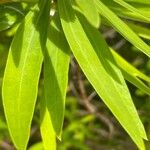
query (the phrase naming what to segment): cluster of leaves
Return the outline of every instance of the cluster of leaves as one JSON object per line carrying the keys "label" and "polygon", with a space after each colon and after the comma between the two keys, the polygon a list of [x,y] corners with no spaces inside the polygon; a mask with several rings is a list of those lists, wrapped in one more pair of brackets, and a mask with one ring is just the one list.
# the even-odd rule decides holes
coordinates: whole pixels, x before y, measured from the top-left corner
{"label": "cluster of leaves", "polygon": [[[2,94],[4,110],[9,130],[13,143],[18,150],[22,150],[26,149],[29,138],[32,118],[37,98],[40,74],[44,78],[42,92],[42,97],[40,100],[40,117],[41,123],[40,127],[44,148],[56,150],[56,137],[61,140],[61,133],[64,117],[66,91],[67,87],[70,56],[72,52],[85,75],[98,94],[133,140],[140,150],[145,150],[144,142],[147,138],[144,127],[139,117],[130,95],[129,91],[125,82],[127,80],[147,94],[150,95],[150,89],[148,85],[150,78],[135,68],[131,65],[108,46],[99,30],[100,25],[111,26],[138,49],[149,57],[150,55],[150,47],[139,36],[147,40],[150,40],[150,30],[140,25],[136,25],[131,21],[143,22],[149,25],[150,21],[150,2],[146,0],[61,0],[53,1],[47,0],[33,1],[29,4],[21,4],[16,3],[4,4],[9,1],[2,0],[0,7],[0,31],[13,27],[15,35],[11,44],[8,56],[4,75],[3,79]],[[30,2],[29,0],[21,2]]]}

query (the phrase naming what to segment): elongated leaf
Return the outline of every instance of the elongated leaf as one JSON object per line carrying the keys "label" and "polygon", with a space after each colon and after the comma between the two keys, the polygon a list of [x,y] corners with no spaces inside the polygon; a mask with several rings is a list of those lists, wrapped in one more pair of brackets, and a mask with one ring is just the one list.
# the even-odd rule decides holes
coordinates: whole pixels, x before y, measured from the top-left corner
{"label": "elongated leaf", "polygon": [[[58,3],[62,26],[68,42],[73,53],[79,64],[86,76],[102,99],[103,99],[105,103],[113,113],[138,146],[141,150],[145,150],[144,143],[142,138],[147,138],[142,124],[137,114],[136,110],[132,101],[128,90],[121,73],[116,65],[110,52],[104,41],[98,31],[93,28],[84,20],[83,28],[82,27],[73,10],[71,6],[70,1],[66,0],[59,0]],[[89,39],[87,37],[84,31],[85,28]]]}
{"label": "elongated leaf", "polygon": [[141,17],[146,20],[148,20],[146,21],[150,23],[150,18],[149,18],[145,15],[141,13],[143,12],[141,12],[137,9],[131,5],[127,3],[122,0],[114,0],[115,2],[121,5],[132,12],[136,15]]}
{"label": "elongated leaf", "polygon": [[[30,127],[37,95],[38,86],[38,82],[40,74],[43,57],[41,51],[41,47],[40,43],[45,39],[40,38],[39,32],[42,32],[43,35],[45,35],[47,29],[44,25],[41,31],[40,31],[41,27],[39,26],[39,22],[43,21],[42,17],[44,13],[49,14],[49,6],[46,1],[42,1],[40,9],[41,9],[40,13],[37,5],[34,10],[33,10],[27,15],[24,21],[19,28],[15,36],[10,49],[6,67],[5,72],[3,84],[3,103],[7,122],[12,139],[17,149],[22,150],[26,149],[26,147],[29,137],[30,131]],[[44,19],[45,23],[48,22],[48,19]],[[44,10],[44,12],[41,11]]]}
{"label": "elongated leaf", "polygon": [[[101,2],[102,2],[118,16],[122,18],[124,18],[132,20],[136,20],[136,21],[149,23],[149,21],[141,16],[142,15],[138,15],[138,13],[134,13],[134,12],[129,10],[118,4],[113,1],[107,0],[101,0]],[[149,12],[150,7],[149,5],[136,3],[132,3],[132,7],[134,7],[139,11],[140,11],[141,14],[148,17],[149,19],[150,17],[150,10]]]}
{"label": "elongated leaf", "polygon": [[45,150],[56,150],[56,136],[51,120],[48,109],[47,109],[46,105],[46,101],[43,93],[43,98],[41,102],[41,123],[40,127],[41,133],[43,144]]}
{"label": "elongated leaf", "polygon": [[120,56],[113,50],[111,48],[111,51],[113,55],[114,56],[117,63],[120,68],[122,68],[122,69],[136,77],[138,77],[147,82],[150,83],[150,77],[147,76],[141,72],[133,66],[131,65],[125,60]]}
{"label": "elongated leaf", "polygon": [[44,143],[41,142],[37,143],[31,146],[28,150],[45,150],[43,148],[43,144]]}
{"label": "elongated leaf", "polygon": [[113,50],[112,49],[112,53],[118,65],[121,69],[123,75],[125,79],[132,83],[133,84],[138,88],[141,89],[141,90],[149,95],[150,95],[150,87],[149,87],[140,80],[141,79],[149,83],[150,83],[150,78],[138,70],[133,66],[130,64],[120,56]]}
{"label": "elongated leaf", "polygon": [[[130,107],[127,105],[130,105],[134,111],[130,114],[135,120],[135,122],[139,122],[140,124],[140,119],[137,118],[139,118],[137,115],[136,110],[133,103],[126,85],[124,82],[123,76],[120,73],[119,75],[120,71],[117,66],[114,60],[111,55],[107,45],[98,31],[93,28],[92,28],[86,23],[84,17],[83,20],[82,24],[87,34],[89,39],[93,46],[98,56],[101,61],[103,66],[107,72],[113,79],[112,85],[113,84],[115,84],[111,86],[113,91],[113,86],[117,87],[116,89],[116,93],[118,90],[118,99],[119,97],[120,95],[120,98],[117,103],[120,105],[118,106],[123,105],[123,104],[119,104],[121,98],[122,100],[122,101],[126,99],[127,100],[128,98],[128,102],[124,103],[124,110],[125,112],[125,107],[128,109],[130,109],[126,107]],[[120,112],[116,110],[112,111],[117,118],[125,129],[126,129],[130,136],[131,136],[137,145],[137,143],[136,142],[140,139],[137,139],[132,131],[132,129],[135,127],[133,126],[129,128],[127,126],[130,122],[130,120],[126,120],[125,122],[119,118],[119,115],[123,117],[122,111]],[[122,82],[119,84],[122,84],[120,88],[118,86],[116,83],[118,81],[116,80],[117,74],[121,81],[122,78]],[[142,133],[141,131],[141,136],[143,137],[147,137],[146,136],[144,129]],[[139,131],[140,131],[143,129],[143,125],[141,124],[139,127]],[[124,88],[124,95],[121,96],[121,94],[123,89],[121,88]],[[110,109],[114,106],[111,105],[107,105]],[[110,85],[108,85],[104,87],[110,87]],[[113,93],[112,91],[112,96],[114,96]],[[106,83],[109,84],[110,82]],[[131,111],[131,108],[130,110],[127,111]],[[107,79],[106,82],[108,81]],[[142,141],[141,144],[142,146]],[[117,116],[116,114],[117,112]],[[115,82],[114,81],[115,79]],[[117,97],[116,98],[117,100]]]}
{"label": "elongated leaf", "polygon": [[76,2],[85,16],[91,24],[95,27],[99,27],[100,23],[100,17],[98,12],[95,6],[95,4],[93,0],[76,0]]}
{"label": "elongated leaf", "polygon": [[45,54],[44,67],[44,79],[45,93],[46,105],[50,115],[53,126],[54,129],[58,138],[61,138],[61,132],[64,118],[65,100],[67,87],[68,79],[69,58],[69,47],[67,43],[63,33],[61,29],[60,22],[58,19],[58,15],[53,23],[51,23],[48,36],[47,46],[47,50]]}
{"label": "elongated leaf", "polygon": [[150,4],[150,1],[148,0],[126,0],[124,1],[131,2],[132,2],[144,4]]}
{"label": "elongated leaf", "polygon": [[150,29],[149,29],[145,27],[140,26],[132,23],[128,23],[128,25],[131,29],[132,27],[132,31],[133,29],[137,34],[143,38],[150,40]]}
{"label": "elongated leaf", "polygon": [[149,87],[146,85],[140,80],[136,77],[122,69],[122,73],[125,79],[134,85],[145,93],[149,95],[150,95],[150,87]]}
{"label": "elongated leaf", "polygon": [[137,36],[124,22],[115,15],[115,13],[114,13],[106,6],[99,0],[95,0],[96,4],[97,4],[97,8],[102,16],[103,16],[113,25],[115,29],[119,32],[129,41],[136,47],[139,49],[148,56],[150,57],[150,47]]}

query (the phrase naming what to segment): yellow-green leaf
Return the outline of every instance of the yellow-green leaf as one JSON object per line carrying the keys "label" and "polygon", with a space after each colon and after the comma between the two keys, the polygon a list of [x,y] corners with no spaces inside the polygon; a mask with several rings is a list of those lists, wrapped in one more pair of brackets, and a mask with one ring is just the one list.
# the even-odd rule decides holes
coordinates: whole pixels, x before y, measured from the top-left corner
{"label": "yellow-green leaf", "polygon": [[142,80],[147,82],[150,83],[150,77],[147,76],[138,70],[133,66],[130,64],[120,56],[113,50],[112,49],[112,53],[118,65],[121,69],[123,75],[126,80],[127,80],[133,84],[138,88],[141,89],[141,90],[149,95],[150,95],[150,87],[149,87],[145,84],[142,82]]}
{"label": "yellow-green leaf", "polygon": [[97,8],[102,16],[106,18],[113,26],[116,30],[124,36],[124,38],[125,38],[130,42],[136,47],[139,49],[148,56],[150,57],[150,46],[147,45],[143,40],[139,38],[137,34],[134,33],[132,29],[127,26],[127,24],[126,24],[114,13],[106,6],[99,0],[95,0],[95,1]]}
{"label": "yellow-green leaf", "polygon": [[49,2],[45,0],[40,2],[40,9],[37,4],[33,10],[29,12],[25,19],[19,27],[17,32],[11,45],[9,53],[6,67],[3,82],[3,104],[9,131],[12,139],[15,145],[18,150],[25,150],[29,139],[30,132],[30,128],[37,96],[38,88],[38,82],[41,70],[41,67],[43,59],[41,48],[44,46],[44,40],[43,35],[46,35],[46,31],[47,29],[46,24],[48,23],[48,19],[44,19],[45,25],[39,23],[43,21],[43,15],[47,14],[48,17],[49,13]]}
{"label": "yellow-green leaf", "polygon": [[56,136],[51,120],[49,112],[46,106],[46,101],[44,96],[44,92],[43,95],[43,96],[40,103],[41,105],[40,104],[41,110],[41,122],[40,129],[43,143],[44,149],[45,150],[56,150]]}
{"label": "yellow-green leaf", "polygon": [[61,138],[61,132],[63,124],[64,117],[65,103],[66,94],[68,79],[68,73],[70,56],[69,55],[69,47],[67,42],[61,29],[60,21],[59,20],[58,16],[56,16],[55,21],[52,21],[50,26],[49,29],[47,45],[47,49],[44,56],[44,84],[45,92],[46,106],[49,112],[53,127],[58,138]]}
{"label": "yellow-green leaf", "polygon": [[127,3],[122,0],[114,0],[114,1],[127,9],[132,12],[136,15],[139,16],[144,19],[149,23],[150,23],[150,18],[147,16],[143,14],[142,13],[142,12],[131,5]]}
{"label": "yellow-green leaf", "polygon": [[[110,51],[99,32],[88,23],[84,17],[80,18],[80,22],[71,6],[71,0],[59,0],[58,3],[62,26],[66,37],[72,51],[80,66],[84,73],[99,95],[115,116],[137,145],[141,150],[145,149],[143,138],[147,139],[145,131],[143,126],[139,118],[136,110],[122,75],[116,64]],[[80,23],[81,20],[82,26]]]}
{"label": "yellow-green leaf", "polygon": [[95,27],[98,28],[100,24],[100,17],[98,12],[95,6],[95,4],[93,0],[76,0],[77,5],[78,5],[81,10],[81,11],[85,16],[90,23]]}

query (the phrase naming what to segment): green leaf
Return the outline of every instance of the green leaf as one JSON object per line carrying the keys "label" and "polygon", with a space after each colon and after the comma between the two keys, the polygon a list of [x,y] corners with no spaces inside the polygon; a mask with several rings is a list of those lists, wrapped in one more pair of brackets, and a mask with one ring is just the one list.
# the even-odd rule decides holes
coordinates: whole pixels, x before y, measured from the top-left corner
{"label": "green leaf", "polygon": [[[145,131],[143,126],[138,116],[137,112],[133,103],[130,96],[129,92],[122,75],[120,71],[116,65],[114,60],[105,42],[99,32],[94,28],[88,24],[84,18],[80,18],[81,23],[83,19],[82,27],[71,6],[70,1],[66,0],[59,0],[58,3],[61,20],[62,26],[68,42],[73,53],[84,73],[99,95],[103,100],[116,117],[121,124],[141,150],[145,149],[143,138],[147,139]],[[86,31],[87,35],[85,34],[84,30]]]}
{"label": "green leaf", "polygon": [[28,150],[44,150],[43,145],[43,144],[44,143],[41,142],[37,143],[31,146]]}
{"label": "green leaf", "polygon": [[150,78],[138,70],[133,66],[130,64],[120,56],[113,50],[112,49],[112,53],[118,65],[121,69],[123,75],[125,79],[132,83],[133,84],[144,92],[148,94],[149,96],[150,94],[150,87],[149,87],[140,80],[141,78],[144,82],[145,81],[149,83],[150,83]]}
{"label": "green leaf", "polygon": [[115,2],[121,5],[132,12],[138,16],[142,17],[143,19],[148,20],[146,21],[150,23],[150,18],[149,18],[145,15],[141,13],[143,12],[139,12],[141,11],[137,9],[131,5],[127,3],[122,0],[114,0]]}
{"label": "green leaf", "polygon": [[131,83],[144,92],[149,95],[150,95],[150,87],[149,87],[145,84],[138,78],[129,73],[124,70],[122,70],[122,73],[125,79]]}
{"label": "green leaf", "polygon": [[122,68],[122,69],[136,77],[138,77],[143,80],[150,83],[150,77],[147,76],[141,72],[133,66],[130,64],[124,59],[113,50],[111,48],[111,51],[113,55],[114,56],[117,63],[120,68]]}
{"label": "green leaf", "polygon": [[70,60],[69,53],[69,47],[62,30],[58,16],[54,19],[56,21],[52,21],[49,29],[47,45],[47,51],[45,52],[44,59],[44,81],[45,93],[46,105],[50,115],[53,126],[54,129],[58,138],[61,138],[61,132],[63,124],[64,117],[65,103],[66,93],[68,80],[68,76],[69,60]]}
{"label": "green leaf", "polygon": [[[46,33],[47,28],[46,27],[46,23],[49,20],[42,17],[46,14],[49,15],[49,2],[44,1],[40,5],[40,9],[37,5],[33,10],[29,12],[24,21],[19,27],[17,32],[11,45],[6,66],[3,83],[3,104],[7,122],[11,137],[15,145],[18,150],[22,150],[26,149],[26,148],[30,133],[30,128],[34,110],[38,89],[38,82],[41,70],[41,66],[42,64],[43,58],[41,50],[41,46],[43,47],[44,43],[44,39],[43,37]],[[45,21],[44,25],[38,23]],[[40,37],[39,32],[43,32]]]}
{"label": "green leaf", "polygon": [[18,4],[14,5],[10,4],[12,5],[0,5],[0,31],[5,30],[9,28],[13,25],[14,25],[14,24],[19,18],[24,17],[24,13],[20,5]]}
{"label": "green leaf", "polygon": [[45,150],[56,150],[56,136],[51,120],[48,110],[46,106],[46,101],[44,95],[42,100],[41,98],[41,122],[40,129],[42,138],[43,144]]}
{"label": "green leaf", "polygon": [[95,0],[95,2],[97,6],[97,8],[102,16],[106,18],[114,27],[117,31],[123,35],[124,37],[125,38],[130,42],[136,47],[139,49],[148,56],[150,57],[150,47],[137,36],[137,34],[136,34],[132,31],[130,27],[126,26],[128,25],[126,24],[119,18],[106,6],[99,0]]}
{"label": "green leaf", "polygon": [[52,125],[51,119],[47,108],[45,108],[45,112],[43,118],[40,129],[41,129],[41,134],[43,142],[43,143],[45,150],[56,150],[56,135]]}
{"label": "green leaf", "polygon": [[76,0],[76,2],[79,7],[87,19],[94,27],[98,28],[100,24],[100,17],[98,12],[95,6],[95,4],[93,0]]}
{"label": "green leaf", "polygon": [[142,26],[131,23],[128,23],[128,26],[139,35],[139,36],[148,40],[150,40],[150,29],[147,28]]}
{"label": "green leaf", "polygon": [[129,2],[133,2],[143,4],[150,4],[150,1],[148,0],[123,0]]}
{"label": "green leaf", "polygon": [[[138,14],[140,13],[135,13],[132,11],[130,11],[131,9],[134,10],[131,8],[130,10],[125,8],[122,6],[118,4],[113,1],[107,0],[101,0],[101,2],[102,2],[118,16],[122,18],[133,20],[141,22],[144,22],[149,23],[149,20],[146,19],[142,16]],[[131,3],[133,8],[134,7],[139,11],[140,11],[141,14],[149,18],[150,18],[150,10],[149,12],[150,6],[145,4],[139,3]]]}

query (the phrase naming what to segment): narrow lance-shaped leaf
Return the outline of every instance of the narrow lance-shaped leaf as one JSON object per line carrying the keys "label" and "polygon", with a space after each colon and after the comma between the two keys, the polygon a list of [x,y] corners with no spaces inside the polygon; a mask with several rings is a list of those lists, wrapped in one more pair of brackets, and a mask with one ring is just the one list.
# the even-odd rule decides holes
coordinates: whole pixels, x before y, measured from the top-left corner
{"label": "narrow lance-shaped leaf", "polygon": [[127,25],[128,24],[126,24],[114,13],[106,6],[99,0],[95,0],[95,1],[97,8],[102,16],[106,18],[114,27],[119,33],[120,33],[129,41],[136,47],[139,49],[148,56],[150,57],[150,47],[135,34]]}
{"label": "narrow lance-shaped leaf", "polygon": [[[18,150],[25,150],[26,148],[30,133],[30,128],[34,110],[36,100],[38,88],[38,82],[41,70],[41,67],[43,59],[40,43],[44,40],[40,38],[39,32],[46,33],[46,27],[43,27],[40,32],[39,22],[43,21],[41,16],[45,13],[49,14],[49,6],[46,0],[42,1],[39,10],[37,4],[33,10],[29,12],[25,19],[18,29],[18,30],[11,45],[8,57],[3,83],[3,104],[7,122],[11,137],[15,145]],[[48,22],[48,19],[44,19],[45,22]],[[40,8],[41,10],[39,13]]]}
{"label": "narrow lance-shaped leaf", "polygon": [[148,0],[125,0],[123,1],[132,2],[144,4],[150,4],[150,1]]}
{"label": "narrow lance-shaped leaf", "polygon": [[150,95],[150,87],[149,87],[140,80],[141,79],[149,83],[150,83],[150,78],[138,70],[133,66],[130,64],[120,56],[113,50],[111,50],[112,53],[118,65],[121,69],[123,75],[126,80],[127,80],[133,84],[138,88],[142,90],[144,92]]}
{"label": "narrow lance-shaped leaf", "polygon": [[132,31],[133,29],[137,34],[143,38],[148,39],[146,40],[150,40],[150,29],[142,26],[131,23],[128,23],[128,25],[131,29],[132,27]]}
{"label": "narrow lance-shaped leaf", "polygon": [[150,87],[149,87],[145,84],[138,78],[129,73],[122,69],[122,73],[125,79],[134,85],[142,91],[147,94],[150,95]]}
{"label": "narrow lance-shaped leaf", "polygon": [[[147,139],[146,134],[130,96],[129,92],[125,83],[122,75],[115,63],[111,54],[106,44],[98,32],[98,31],[93,28],[84,20],[84,30],[82,27],[73,10],[70,3],[70,0],[59,0],[58,2],[60,17],[61,15],[61,21],[65,35],[72,51],[79,64],[86,76],[102,99],[103,99],[105,103],[113,113],[119,121],[124,128],[129,134],[141,150],[145,150],[143,138]],[[88,35],[89,39],[87,37],[84,31],[85,29]]]}
{"label": "narrow lance-shaped leaf", "polygon": [[69,47],[62,30],[61,27],[59,19],[57,15],[54,19],[56,21],[52,21],[49,29],[47,45],[47,49],[44,56],[44,86],[45,92],[46,106],[49,112],[53,127],[58,138],[61,138],[61,132],[64,118],[65,102],[68,79],[68,75],[69,61],[70,60],[69,53]]}
{"label": "narrow lance-shaped leaf", "polygon": [[150,18],[143,14],[141,13],[143,12],[139,12],[141,11],[137,9],[131,5],[127,3],[122,0],[114,0],[114,1],[124,7],[132,12],[136,15],[141,17],[146,20],[146,21],[150,23]]}
{"label": "narrow lance-shaped leaf", "polygon": [[[118,4],[113,1],[107,0],[102,0],[100,1],[104,3],[103,4],[113,11],[116,15],[122,18],[125,18],[133,21],[134,20],[141,22],[145,22],[147,23],[150,21],[146,19],[142,16],[137,13],[133,13],[135,12],[129,10]],[[144,4],[132,3],[132,7],[134,7],[139,10],[141,14],[148,17],[149,19],[150,17],[149,17],[150,15],[149,10],[149,6]]]}
{"label": "narrow lance-shaped leaf", "polygon": [[[105,87],[108,87],[113,90],[119,93],[116,96],[114,104],[121,106],[125,105],[124,106],[124,113],[122,110],[117,112],[117,109],[112,107],[114,106],[113,105],[109,103],[108,107],[110,108],[123,127],[124,127],[131,137],[140,148],[140,145],[142,150],[142,143],[144,149],[144,145],[142,140],[141,139],[142,138],[138,138],[136,137],[140,134],[142,135],[140,136],[146,139],[147,138],[146,135],[144,128],[141,122],[139,116],[138,118],[137,112],[133,103],[129,92],[127,87],[125,83],[122,75],[116,64],[106,43],[102,37],[102,36],[97,30],[93,28],[87,23],[84,23],[87,21],[83,17],[79,15],[80,20],[82,23],[84,29],[87,34],[90,41],[91,42],[94,49],[99,58],[100,62],[101,61],[104,68],[107,72],[113,79],[112,85],[105,85]],[[137,131],[139,127],[139,134],[135,135],[137,132],[132,132],[132,131],[134,128],[133,123],[129,128],[128,124],[130,123],[130,119],[128,120],[129,119],[122,120],[122,118],[120,116],[125,117],[125,115],[128,119],[128,116],[129,114],[134,118],[135,124],[139,123],[137,127]],[[118,85],[117,76],[122,82]],[[128,111],[130,113],[126,116],[126,115],[123,114]],[[109,99],[105,97],[104,102],[106,99],[106,105],[107,103],[107,99]],[[107,84],[109,83],[111,83],[106,80]],[[114,98],[113,92],[109,95],[113,94],[112,95]],[[124,101],[122,105],[121,101],[121,98],[123,102]],[[141,143],[140,144],[140,139],[141,141]],[[105,95],[107,93],[106,91]],[[120,87],[118,86],[121,85]],[[117,98],[118,95],[118,100]],[[139,146],[138,144],[139,141]],[[113,87],[114,85],[114,89]],[[116,86],[116,90],[115,88]],[[129,107],[130,105],[130,109]]]}
{"label": "narrow lance-shaped leaf", "polygon": [[141,72],[133,66],[130,64],[119,55],[113,50],[111,48],[111,51],[119,67],[126,71],[134,76],[138,77],[143,80],[149,83],[150,83],[150,77],[147,76]]}
{"label": "narrow lance-shaped leaf", "polygon": [[100,17],[95,5],[94,1],[92,0],[76,0],[77,5],[78,5],[81,10],[81,11],[92,25],[95,27],[99,27],[100,23]]}
{"label": "narrow lance-shaped leaf", "polygon": [[29,148],[28,150],[43,150],[43,143],[41,142],[37,143],[36,143],[30,147]]}
{"label": "narrow lance-shaped leaf", "polygon": [[43,144],[45,150],[56,150],[56,136],[51,120],[48,110],[46,106],[46,101],[44,95],[44,90],[43,93],[40,104],[41,116],[40,115],[41,119],[41,123],[40,128],[42,138]]}

